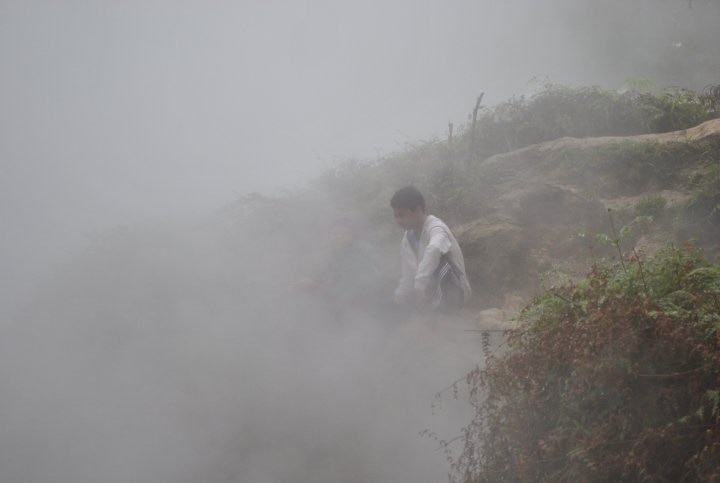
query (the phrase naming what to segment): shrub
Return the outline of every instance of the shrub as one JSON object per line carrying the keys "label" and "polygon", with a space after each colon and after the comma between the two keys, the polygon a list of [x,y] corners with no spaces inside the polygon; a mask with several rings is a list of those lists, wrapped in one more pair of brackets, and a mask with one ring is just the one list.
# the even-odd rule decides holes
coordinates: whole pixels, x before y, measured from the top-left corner
{"label": "shrub", "polygon": [[454,482],[597,481],[720,481],[720,267],[707,263],[699,251],[689,246],[681,249],[669,248],[645,264],[636,259],[624,265],[597,265],[583,282],[543,292],[523,311],[519,328],[510,332],[506,354],[489,359],[486,369],[476,369],[467,376],[476,415],[464,432],[466,446],[453,465]]}

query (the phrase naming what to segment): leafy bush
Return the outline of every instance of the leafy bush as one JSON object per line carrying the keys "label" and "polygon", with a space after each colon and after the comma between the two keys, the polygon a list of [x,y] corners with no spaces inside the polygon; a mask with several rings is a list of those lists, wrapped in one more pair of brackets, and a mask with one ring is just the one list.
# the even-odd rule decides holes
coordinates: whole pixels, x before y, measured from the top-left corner
{"label": "leafy bush", "polygon": [[[715,225],[720,224],[720,159],[714,160],[705,167],[704,173],[700,174],[699,178],[695,184],[694,189],[693,196],[688,206],[688,210],[693,214],[702,218],[703,222]],[[720,148],[716,154],[720,155]]]}
{"label": "leafy bush", "polygon": [[506,354],[489,359],[486,369],[476,369],[467,376],[476,415],[464,432],[466,446],[453,465],[454,482],[535,482],[618,481],[633,482],[720,481],[720,267],[707,263],[698,250],[689,247],[668,249],[646,263],[635,259],[626,265],[597,265],[583,282],[543,292],[523,311],[520,328],[510,332]]}

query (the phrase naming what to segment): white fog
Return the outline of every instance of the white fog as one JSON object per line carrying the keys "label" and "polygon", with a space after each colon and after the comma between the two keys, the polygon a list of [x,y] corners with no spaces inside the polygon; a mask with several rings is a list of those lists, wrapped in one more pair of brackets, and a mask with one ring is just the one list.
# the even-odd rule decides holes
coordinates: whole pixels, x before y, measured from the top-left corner
{"label": "white fog", "polygon": [[271,239],[255,239],[254,227],[239,231],[220,211],[239,197],[256,192],[274,196],[302,188],[342,159],[376,160],[420,141],[445,137],[448,123],[463,124],[482,91],[485,106],[531,92],[546,82],[619,88],[629,76],[698,90],[720,78],[720,63],[691,63],[716,48],[718,9],[713,1],[467,1],[264,2],[256,1],[0,1],[0,272],[0,382],[5,392],[0,407],[0,482],[285,482],[444,481],[448,471],[439,443],[417,433],[427,428],[448,439],[459,435],[469,409],[446,393],[441,408],[433,408],[433,396],[483,360],[462,322],[432,333],[419,332],[411,321],[385,321],[354,315],[340,327],[310,299],[289,290],[290,280],[307,267],[288,253],[294,249],[317,248],[301,230],[306,226],[323,242],[333,206],[313,207],[291,223],[278,225]]}

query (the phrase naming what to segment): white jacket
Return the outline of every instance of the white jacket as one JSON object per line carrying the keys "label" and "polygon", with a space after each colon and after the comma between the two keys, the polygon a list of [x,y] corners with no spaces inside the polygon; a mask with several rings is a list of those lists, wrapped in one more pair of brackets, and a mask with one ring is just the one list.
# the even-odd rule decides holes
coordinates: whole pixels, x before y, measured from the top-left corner
{"label": "white jacket", "polygon": [[406,230],[401,243],[401,269],[402,273],[400,281],[395,293],[400,298],[405,299],[417,289],[424,290],[430,285],[432,277],[439,264],[441,255],[448,253],[451,262],[457,268],[462,284],[466,300],[470,297],[471,289],[465,271],[464,259],[460,247],[451,231],[443,221],[432,215],[428,215],[419,236],[418,252],[417,257],[408,239],[408,234]]}

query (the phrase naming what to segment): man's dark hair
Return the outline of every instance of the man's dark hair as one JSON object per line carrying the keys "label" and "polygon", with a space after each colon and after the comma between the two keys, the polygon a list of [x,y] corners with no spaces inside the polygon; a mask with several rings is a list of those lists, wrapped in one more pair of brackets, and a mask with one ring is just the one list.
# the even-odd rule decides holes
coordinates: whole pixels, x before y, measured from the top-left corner
{"label": "man's dark hair", "polygon": [[406,208],[412,210],[416,209],[417,207],[421,207],[425,212],[425,201],[419,190],[413,186],[407,186],[398,190],[391,199],[390,204],[393,209],[402,208]]}

